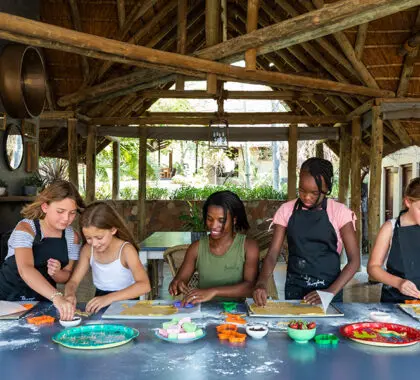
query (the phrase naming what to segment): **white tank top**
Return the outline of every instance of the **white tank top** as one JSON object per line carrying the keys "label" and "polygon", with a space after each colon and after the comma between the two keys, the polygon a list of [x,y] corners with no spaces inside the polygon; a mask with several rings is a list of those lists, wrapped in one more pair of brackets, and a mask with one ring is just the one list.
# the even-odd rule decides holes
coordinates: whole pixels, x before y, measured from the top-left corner
{"label": "white tank top", "polygon": [[105,291],[118,291],[126,288],[135,283],[131,270],[124,267],[121,262],[121,254],[123,247],[129,242],[124,242],[121,246],[116,260],[110,263],[105,264],[99,263],[94,259],[93,246],[91,246],[91,253],[90,264],[92,269],[93,283],[97,289]]}

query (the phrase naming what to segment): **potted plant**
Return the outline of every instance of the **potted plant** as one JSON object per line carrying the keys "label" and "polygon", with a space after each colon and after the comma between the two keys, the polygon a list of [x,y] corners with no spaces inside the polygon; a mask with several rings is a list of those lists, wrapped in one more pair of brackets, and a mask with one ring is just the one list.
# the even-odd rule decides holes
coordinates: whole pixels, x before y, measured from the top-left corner
{"label": "potted plant", "polygon": [[7,184],[4,180],[0,179],[0,196],[5,196],[6,194],[7,188]]}
{"label": "potted plant", "polygon": [[179,219],[183,222],[183,227],[185,231],[191,231],[191,242],[198,240],[206,233],[204,223],[202,217],[202,211],[200,207],[195,203],[187,201],[189,208],[188,214],[184,214],[180,215]]}
{"label": "potted plant", "polygon": [[38,192],[38,189],[43,187],[43,182],[39,175],[40,174],[35,173],[34,174],[26,178],[25,179],[23,185],[23,195],[26,196],[36,196]]}

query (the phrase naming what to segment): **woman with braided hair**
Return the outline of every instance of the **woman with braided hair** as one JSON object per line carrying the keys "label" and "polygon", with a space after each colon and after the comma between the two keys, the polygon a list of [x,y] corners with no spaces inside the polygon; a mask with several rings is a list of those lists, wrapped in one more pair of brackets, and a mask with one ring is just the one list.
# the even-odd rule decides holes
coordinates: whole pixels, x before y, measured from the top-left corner
{"label": "woman with braided hair", "polygon": [[[299,197],[294,200],[284,203],[277,211],[273,219],[274,229],[274,235],[253,293],[254,300],[259,305],[265,305],[267,300],[267,292],[266,287],[267,281],[274,269],[286,235],[289,253],[285,289],[285,299],[302,299],[311,304],[320,304],[320,299],[316,290],[321,290],[332,293],[336,302],[342,301],[342,290],[345,285],[354,275],[360,264],[359,246],[355,234],[355,214],[343,204],[327,198],[332,189],[333,167],[330,161],[319,158],[310,158],[302,164],[299,180]],[[340,255],[344,244],[348,260],[342,271],[340,267]]]}

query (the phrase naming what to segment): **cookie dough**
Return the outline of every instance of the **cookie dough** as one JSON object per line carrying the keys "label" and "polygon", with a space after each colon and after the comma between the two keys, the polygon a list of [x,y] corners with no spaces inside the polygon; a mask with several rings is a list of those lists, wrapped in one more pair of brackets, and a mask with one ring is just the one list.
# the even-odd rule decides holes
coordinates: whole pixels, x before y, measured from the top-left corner
{"label": "cookie dough", "polygon": [[153,304],[153,301],[140,301],[132,306],[129,306],[126,304],[121,305],[126,308],[119,315],[142,316],[156,316],[171,315],[177,313],[178,309],[172,305],[157,305]]}
{"label": "cookie dough", "polygon": [[298,304],[294,304],[286,302],[278,302],[268,301],[265,307],[261,307],[254,304],[250,305],[250,309],[254,314],[263,315],[297,315],[295,316],[304,315],[323,315],[325,314],[321,306],[308,305]]}

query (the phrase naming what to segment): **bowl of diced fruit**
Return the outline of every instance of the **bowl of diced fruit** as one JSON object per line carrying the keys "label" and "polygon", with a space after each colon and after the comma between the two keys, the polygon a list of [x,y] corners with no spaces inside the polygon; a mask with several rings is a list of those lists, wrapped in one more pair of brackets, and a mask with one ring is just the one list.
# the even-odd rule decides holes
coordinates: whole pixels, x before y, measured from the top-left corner
{"label": "bowl of diced fruit", "polygon": [[289,337],[298,343],[306,343],[314,337],[316,333],[316,322],[296,321],[294,320],[289,322],[288,327],[288,333]]}

